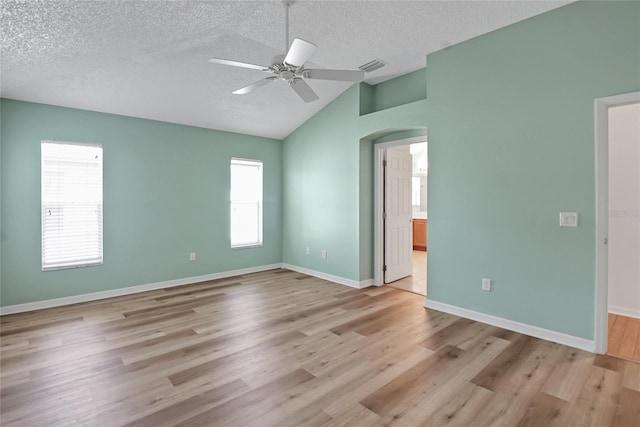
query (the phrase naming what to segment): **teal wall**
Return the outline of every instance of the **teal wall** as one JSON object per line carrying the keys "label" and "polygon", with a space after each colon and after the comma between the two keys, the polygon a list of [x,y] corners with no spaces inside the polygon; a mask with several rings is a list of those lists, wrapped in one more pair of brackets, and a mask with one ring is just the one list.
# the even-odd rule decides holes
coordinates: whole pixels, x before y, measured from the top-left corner
{"label": "teal wall", "polygon": [[2,133],[2,110],[0,107],[0,306],[2,306],[1,292],[2,288],[2,249],[4,238],[4,233],[2,225],[2,214],[3,196],[2,198],[3,190],[3,184],[2,161],[3,142]]}
{"label": "teal wall", "polygon": [[424,129],[426,122],[428,103],[427,99],[414,102],[372,113],[358,117],[358,134],[360,138],[365,138],[369,140],[378,141],[386,140],[393,134],[399,138],[409,137],[411,135],[424,134]]}
{"label": "teal wall", "polygon": [[406,74],[386,81],[373,86],[370,86],[365,83],[362,84],[361,93],[360,111],[362,115],[406,104],[425,99],[427,95],[426,78],[426,69],[424,68]]}
{"label": "teal wall", "polygon": [[[429,299],[588,339],[593,339],[595,288],[595,243],[594,98],[640,90],[640,2],[578,2],[430,55],[427,68],[429,149],[429,222],[428,293]],[[580,227],[576,228],[559,228],[558,221],[560,211],[578,211]],[[483,292],[480,287],[483,276],[493,280],[493,292]]]}
{"label": "teal wall", "polygon": [[[362,100],[367,100],[375,86],[354,85],[286,138],[283,143],[283,262],[358,282],[366,281],[373,278],[373,143],[377,142],[426,134],[425,100],[413,102],[362,115]],[[413,72],[411,78],[399,77],[383,84],[398,88],[402,94],[411,93],[411,88],[397,84],[409,85],[416,78]],[[328,259],[321,259],[322,249],[328,250]],[[311,254],[306,256],[305,247],[311,247]]]}
{"label": "teal wall", "polygon": [[[372,143],[423,132],[426,127],[430,145],[428,299],[587,339],[593,339],[595,290],[595,200],[593,99],[640,89],[640,2],[578,2],[429,55],[426,73],[427,98],[395,106],[394,96],[364,85],[355,86],[284,140],[284,261],[347,278],[370,279],[372,274]],[[304,257],[303,249],[312,235],[326,246],[334,244],[349,251],[337,266]],[[559,228],[559,211],[579,211],[579,228]],[[410,94],[416,82],[401,78],[385,85]],[[493,292],[481,292],[481,278],[493,279]],[[327,218],[341,223],[333,228],[322,224]],[[379,95],[378,105],[390,106],[375,112],[372,104]],[[358,203],[356,218],[348,210]],[[312,207],[316,193],[321,199]]]}
{"label": "teal wall", "polygon": [[374,217],[372,214],[374,210],[374,153],[372,141],[365,139],[360,139],[359,170],[360,170],[358,186],[360,192],[359,199],[359,245],[360,243],[359,277],[361,281],[374,278]]}
{"label": "teal wall", "polygon": [[[128,118],[8,101],[2,102],[2,305],[50,298],[271,263],[283,262],[358,282],[372,278],[372,240],[373,142],[429,130],[429,299],[592,340],[593,336],[595,285],[595,200],[593,99],[640,89],[640,2],[578,2],[429,55],[425,81],[415,82],[416,75],[384,83],[392,92],[361,85],[354,85],[281,142],[277,141]],[[105,146],[105,266],[41,274],[39,236],[39,141],[43,138],[101,143]],[[264,159],[266,177],[265,248],[232,252],[228,250],[227,222],[228,160],[232,156]],[[579,211],[579,228],[558,228],[559,211]],[[397,94],[428,91],[428,99],[398,99]],[[481,277],[493,279],[493,292],[481,292]],[[198,263],[187,262],[190,250],[198,251]],[[320,258],[322,248],[329,252],[326,261]]]}
{"label": "teal wall", "polygon": [[[2,125],[1,177],[2,181],[2,285],[0,297],[2,306],[88,293],[282,262],[281,198],[281,141],[132,118],[2,99],[1,105]],[[43,139],[103,144],[104,153],[104,266],[42,272],[40,254],[40,143]],[[229,245],[229,163],[232,156],[264,161],[264,247],[231,251]],[[188,262],[190,251],[198,252],[197,262]]]}
{"label": "teal wall", "polygon": [[360,100],[360,110],[359,108],[360,115],[363,115],[371,113],[375,111],[374,87],[364,82],[359,84],[359,88],[360,92],[359,96]]}
{"label": "teal wall", "polygon": [[[283,262],[353,280],[359,280],[359,190],[358,186],[359,172],[359,155],[357,117],[359,113],[359,85],[352,85],[348,90],[287,137],[283,142],[283,249]],[[328,258],[322,260],[320,252],[327,249]],[[311,255],[305,255],[306,246],[311,248]]]}

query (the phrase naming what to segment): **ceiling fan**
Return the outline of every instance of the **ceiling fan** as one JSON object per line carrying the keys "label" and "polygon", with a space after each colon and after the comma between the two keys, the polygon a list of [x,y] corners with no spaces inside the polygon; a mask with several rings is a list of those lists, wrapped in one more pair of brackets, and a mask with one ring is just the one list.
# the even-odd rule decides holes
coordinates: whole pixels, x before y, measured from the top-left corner
{"label": "ceiling fan", "polygon": [[[320,99],[304,79],[315,79],[354,82],[362,82],[364,77],[364,71],[356,70],[308,69],[304,67],[305,62],[311,57],[317,47],[316,45],[296,37],[285,55],[278,55],[274,57],[270,66],[264,66],[213,57],[209,62],[225,65],[258,70],[272,75],[249,85],[232,92],[234,94],[243,95],[274,81],[279,80],[286,82],[304,102],[311,102]],[[293,1],[285,1],[286,14],[285,33],[285,41],[288,45],[289,33],[289,8]]]}

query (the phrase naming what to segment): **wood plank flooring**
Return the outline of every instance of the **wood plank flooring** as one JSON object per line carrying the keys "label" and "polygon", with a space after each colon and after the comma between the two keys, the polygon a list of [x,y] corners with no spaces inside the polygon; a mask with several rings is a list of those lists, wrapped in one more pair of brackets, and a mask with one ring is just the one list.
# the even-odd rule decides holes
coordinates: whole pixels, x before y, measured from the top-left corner
{"label": "wood plank flooring", "polygon": [[640,362],[640,319],[608,313],[608,354],[634,361]]}
{"label": "wood plank flooring", "polygon": [[637,426],[640,419],[640,364],[582,351],[424,308],[424,297],[386,287],[355,290],[287,270],[272,271],[28,313],[1,317],[0,423],[4,426],[47,426],[64,425],[107,426],[497,426]]}

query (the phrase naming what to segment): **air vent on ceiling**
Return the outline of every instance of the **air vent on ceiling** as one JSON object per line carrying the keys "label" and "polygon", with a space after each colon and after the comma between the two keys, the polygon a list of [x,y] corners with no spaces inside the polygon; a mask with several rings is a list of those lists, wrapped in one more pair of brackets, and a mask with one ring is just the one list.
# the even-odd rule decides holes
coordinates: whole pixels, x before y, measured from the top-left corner
{"label": "air vent on ceiling", "polygon": [[366,73],[368,73],[378,69],[386,65],[387,64],[379,59],[375,59],[365,64],[358,67],[358,68]]}

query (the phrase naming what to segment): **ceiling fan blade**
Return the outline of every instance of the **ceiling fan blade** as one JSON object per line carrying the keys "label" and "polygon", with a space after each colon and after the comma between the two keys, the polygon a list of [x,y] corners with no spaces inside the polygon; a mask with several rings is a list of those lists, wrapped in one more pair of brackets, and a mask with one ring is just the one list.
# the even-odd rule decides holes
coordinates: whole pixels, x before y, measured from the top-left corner
{"label": "ceiling fan blade", "polygon": [[208,60],[208,62],[220,64],[225,65],[245,68],[254,69],[261,71],[269,71],[268,67],[247,63],[229,60],[217,58],[213,58]]}
{"label": "ceiling fan blade", "polygon": [[276,77],[268,77],[268,78],[260,80],[256,82],[237,90],[231,93],[238,95],[243,95],[248,93],[271,82],[276,79],[278,78]]}
{"label": "ceiling fan blade", "polygon": [[364,78],[364,71],[358,70],[341,70],[319,69],[306,69],[304,75],[308,78],[312,79],[331,80],[343,81],[356,82],[362,82]]}
{"label": "ceiling fan blade", "polygon": [[298,38],[294,39],[284,60],[285,63],[291,65],[295,67],[301,67],[311,56],[314,52],[317,46],[314,44]]}
{"label": "ceiling fan blade", "polygon": [[290,85],[293,89],[300,97],[304,102],[311,102],[319,99],[318,95],[314,92],[308,84],[301,79],[296,78],[290,82]]}

